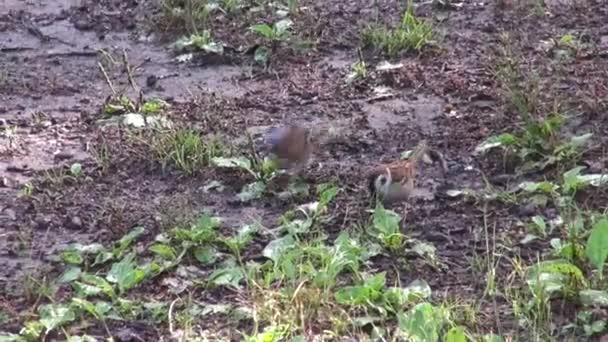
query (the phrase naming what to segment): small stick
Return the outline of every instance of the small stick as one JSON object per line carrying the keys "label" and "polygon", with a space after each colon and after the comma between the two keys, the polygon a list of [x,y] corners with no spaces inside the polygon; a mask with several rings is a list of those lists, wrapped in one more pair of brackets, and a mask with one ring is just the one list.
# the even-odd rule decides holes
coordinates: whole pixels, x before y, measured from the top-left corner
{"label": "small stick", "polygon": [[138,93],[140,91],[133,77],[131,69],[128,61],[128,57],[125,49],[123,47],[123,61],[124,67],[128,77],[129,83],[134,90]]}
{"label": "small stick", "polygon": [[112,83],[101,62],[98,62],[98,66],[100,69],[106,81],[114,96],[117,94],[115,89],[112,84]]}

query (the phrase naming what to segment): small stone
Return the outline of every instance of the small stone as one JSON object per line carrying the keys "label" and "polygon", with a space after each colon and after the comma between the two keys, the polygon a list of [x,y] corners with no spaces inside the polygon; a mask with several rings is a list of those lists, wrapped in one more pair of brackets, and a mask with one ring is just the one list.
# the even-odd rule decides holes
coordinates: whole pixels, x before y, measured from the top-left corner
{"label": "small stone", "polygon": [[76,230],[78,230],[82,228],[82,220],[77,216],[72,216],[65,225],[67,229]]}
{"label": "small stone", "polygon": [[17,217],[16,214],[15,210],[9,208],[5,208],[3,211],[4,216],[5,216],[14,221],[15,221]]}
{"label": "small stone", "polygon": [[534,215],[534,214],[537,210],[536,204],[532,203],[526,203],[528,204],[518,206],[518,215],[522,217],[526,217]]}
{"label": "small stone", "polygon": [[72,153],[64,151],[62,151],[57,153],[56,153],[54,157],[57,160],[65,160],[73,158],[74,156]]}
{"label": "small stone", "polygon": [[36,218],[35,223],[36,225],[36,229],[41,230],[46,230],[49,226],[51,223],[51,219],[48,217],[41,214],[39,214]]}

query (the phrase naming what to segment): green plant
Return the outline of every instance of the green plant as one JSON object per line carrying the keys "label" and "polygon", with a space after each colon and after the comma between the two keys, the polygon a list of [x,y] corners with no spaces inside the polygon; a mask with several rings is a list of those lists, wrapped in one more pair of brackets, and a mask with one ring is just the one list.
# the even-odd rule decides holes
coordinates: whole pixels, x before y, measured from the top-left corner
{"label": "green plant", "polygon": [[276,176],[277,165],[274,160],[266,158],[263,160],[259,160],[257,156],[249,157],[242,156],[240,157],[230,157],[232,158],[216,157],[211,159],[212,164],[217,167],[226,168],[230,168],[244,171],[253,176],[254,180],[253,182],[246,185],[237,196],[241,201],[245,202],[260,198],[266,190],[267,182]]}
{"label": "green plant", "polygon": [[161,164],[164,170],[170,164],[188,175],[196,174],[201,168],[206,166],[215,158],[223,154],[225,149],[218,138],[213,137],[208,140],[204,140],[199,133],[191,129],[185,128],[175,128],[177,129],[159,130],[155,130],[147,142],[155,157]]}
{"label": "green plant", "polygon": [[352,65],[351,72],[347,77],[347,83],[352,83],[353,81],[366,79],[368,74],[367,70],[367,66],[364,60],[359,60],[359,61]]}
{"label": "green plant", "polygon": [[209,53],[219,54],[223,54],[223,45],[219,43],[213,41],[211,35],[210,31],[205,30],[200,33],[196,34],[191,34],[190,36],[186,36],[179,39],[173,44],[170,46],[175,50],[179,52],[190,51],[203,51]]}
{"label": "green plant", "polygon": [[220,8],[220,6],[211,1],[203,0],[163,0],[162,3],[163,14],[162,18],[166,23],[167,26],[177,25],[179,29],[185,30],[191,33],[198,33],[200,28],[207,27],[212,13],[216,10]]}
{"label": "green plant", "polygon": [[269,25],[270,24],[257,24],[250,27],[250,31],[258,35],[269,42],[274,43],[287,40],[290,35],[290,30],[294,23],[288,18],[286,18]]}
{"label": "green plant", "polygon": [[35,189],[34,185],[30,182],[28,182],[24,184],[22,189],[21,190],[21,196],[25,197],[27,198],[32,196]]}
{"label": "green plant", "polygon": [[385,247],[393,251],[396,251],[402,248],[405,242],[405,237],[400,231],[400,225],[401,217],[395,212],[385,209],[380,202],[377,202],[372,217],[372,229],[376,236]]}
{"label": "green plant", "polygon": [[371,46],[376,49],[382,51],[390,58],[396,57],[401,53],[405,51],[418,51],[431,42],[433,35],[433,27],[428,23],[415,17],[412,7],[408,6],[400,23],[395,28],[391,29],[375,24],[366,26],[362,32],[362,39],[365,45]]}
{"label": "green plant", "polygon": [[520,172],[529,172],[535,170],[542,170],[550,166],[577,159],[582,154],[582,150],[588,143],[593,134],[589,133],[573,137],[565,141],[560,138],[560,130],[564,123],[564,117],[558,114],[537,120],[528,120],[521,134],[504,133],[496,136],[491,136],[476,147],[475,153],[479,154],[484,153],[495,148],[501,148],[504,152],[505,163],[507,158],[515,153],[518,160],[524,164],[520,166]]}
{"label": "green plant", "polygon": [[257,47],[254,53],[254,60],[258,63],[267,66],[273,53],[279,45],[281,43],[289,40],[291,36],[291,29],[294,23],[288,17],[272,24],[257,24],[250,27],[249,30],[259,36],[266,41],[267,44]]}

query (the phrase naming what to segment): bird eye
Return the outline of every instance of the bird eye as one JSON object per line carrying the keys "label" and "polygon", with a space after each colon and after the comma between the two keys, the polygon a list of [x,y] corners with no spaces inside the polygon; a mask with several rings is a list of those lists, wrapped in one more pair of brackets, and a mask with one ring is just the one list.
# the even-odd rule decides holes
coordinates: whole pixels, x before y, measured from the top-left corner
{"label": "bird eye", "polygon": [[377,178],[378,183],[380,183],[380,185],[385,185],[387,182],[387,177],[383,175],[382,175]]}

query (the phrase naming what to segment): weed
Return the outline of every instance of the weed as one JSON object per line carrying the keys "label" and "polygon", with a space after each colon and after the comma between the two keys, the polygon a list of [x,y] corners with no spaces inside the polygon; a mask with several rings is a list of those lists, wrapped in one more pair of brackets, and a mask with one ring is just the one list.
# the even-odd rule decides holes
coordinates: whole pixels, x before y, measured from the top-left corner
{"label": "weed", "polygon": [[200,33],[192,34],[189,36],[181,38],[174,43],[171,47],[175,50],[179,52],[190,51],[201,51],[218,54],[223,54],[223,45],[212,40],[211,34],[209,30],[204,30]]}
{"label": "weed", "polygon": [[28,182],[24,184],[22,189],[21,190],[21,196],[28,198],[32,196],[35,189],[34,185],[30,182]]}
{"label": "weed", "polygon": [[373,214],[373,221],[372,225],[373,231],[377,236],[378,240],[388,249],[394,251],[400,250],[403,246],[405,239],[404,235],[400,231],[400,224],[401,218],[397,213],[383,208],[382,204],[378,202]]}
{"label": "weed", "polygon": [[391,29],[375,24],[369,25],[362,30],[362,37],[363,43],[376,49],[382,51],[390,58],[397,57],[400,53],[410,51],[418,51],[428,44],[432,38],[433,34],[433,29],[431,25],[426,22],[415,17],[411,6],[409,6],[405,12],[401,21],[395,28]]}
{"label": "weed", "polygon": [[58,290],[56,285],[45,275],[41,276],[38,274],[25,275],[24,288],[24,294],[27,301],[34,304],[34,308],[41,300],[48,300],[54,298],[55,292]]}
{"label": "weed", "polygon": [[178,25],[181,30],[182,28],[191,33],[198,33],[200,28],[208,27],[211,13],[215,7],[209,5],[208,0],[163,0],[162,5],[164,12],[163,18],[167,21],[169,26]]}
{"label": "weed", "polygon": [[520,170],[525,173],[535,170],[542,170],[550,166],[558,165],[562,163],[574,161],[579,158],[591,137],[591,133],[573,136],[568,140],[563,140],[561,130],[566,120],[565,116],[556,112],[545,117],[533,118],[529,115],[523,114],[525,127],[522,132],[518,134],[506,133],[488,138],[476,147],[476,153],[483,153],[491,149],[500,148],[504,151],[503,159],[507,168],[507,161],[515,152],[517,160],[522,163]]}
{"label": "weed", "polygon": [[144,141],[149,147],[153,154],[155,159],[158,160],[165,170],[169,164],[188,175],[192,175],[198,172],[202,168],[208,165],[212,159],[223,154],[226,150],[221,142],[219,138],[213,137],[206,141],[198,132],[191,129],[183,128],[165,130],[154,130],[151,135],[145,136]]}
{"label": "weed", "polygon": [[346,78],[347,83],[351,83],[358,80],[362,80],[366,79],[368,74],[367,65],[364,59],[363,59],[361,51],[359,49],[359,61],[352,65],[351,72],[347,77],[347,80]]}
{"label": "weed", "polygon": [[268,66],[272,55],[281,43],[288,41],[291,37],[291,29],[293,25],[293,20],[286,18],[271,24],[260,24],[254,25],[249,28],[250,31],[256,34],[264,40],[265,44],[255,49],[254,56],[254,60],[261,65]]}
{"label": "weed", "polygon": [[101,172],[104,173],[108,170],[111,164],[112,160],[111,155],[110,148],[103,137],[100,142],[94,146],[91,150],[91,154],[97,165],[101,168]]}

